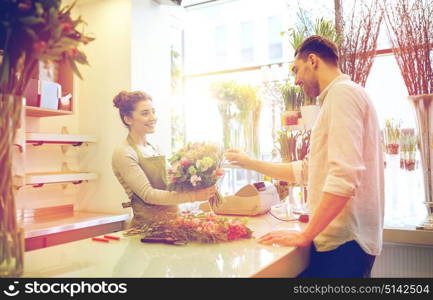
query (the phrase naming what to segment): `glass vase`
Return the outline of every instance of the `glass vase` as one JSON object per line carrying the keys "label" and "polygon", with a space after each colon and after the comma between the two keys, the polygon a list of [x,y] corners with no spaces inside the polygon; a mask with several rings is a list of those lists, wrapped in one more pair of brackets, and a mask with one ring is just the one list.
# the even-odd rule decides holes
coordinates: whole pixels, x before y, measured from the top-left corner
{"label": "glass vase", "polygon": [[17,225],[15,202],[15,194],[16,190],[14,186],[12,170],[13,154],[13,144],[17,129],[21,126],[22,122],[23,97],[16,95],[0,94],[0,174],[1,172],[0,182],[0,277],[18,277],[22,275],[23,269],[24,245],[24,237],[23,230]]}
{"label": "glass vase", "polygon": [[424,203],[428,212],[428,216],[420,228],[433,229],[433,193],[432,188],[433,178],[432,169],[433,165],[432,154],[432,146],[433,138],[432,134],[433,124],[433,94],[424,94],[426,95],[409,96],[409,100],[413,107],[415,112],[417,129],[420,140],[419,144],[420,148],[421,164],[425,194]]}

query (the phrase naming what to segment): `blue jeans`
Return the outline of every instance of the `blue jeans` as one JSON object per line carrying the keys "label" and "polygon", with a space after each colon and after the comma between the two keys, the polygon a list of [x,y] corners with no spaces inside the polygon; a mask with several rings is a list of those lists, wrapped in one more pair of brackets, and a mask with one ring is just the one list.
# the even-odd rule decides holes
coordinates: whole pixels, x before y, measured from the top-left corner
{"label": "blue jeans", "polygon": [[333,250],[321,252],[317,251],[313,243],[311,246],[310,259],[310,264],[297,278],[369,278],[376,256],[370,255],[363,251],[362,249],[356,241],[350,241]]}

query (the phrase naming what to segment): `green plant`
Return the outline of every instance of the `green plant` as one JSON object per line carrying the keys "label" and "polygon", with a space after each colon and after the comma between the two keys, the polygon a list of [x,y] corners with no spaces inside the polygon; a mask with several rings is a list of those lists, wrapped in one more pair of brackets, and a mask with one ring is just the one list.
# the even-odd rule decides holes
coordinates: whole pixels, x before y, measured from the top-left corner
{"label": "green plant", "polygon": [[304,94],[301,88],[293,85],[288,82],[289,83],[287,83],[281,87],[281,93],[283,98],[285,110],[288,111],[299,111],[300,107],[303,103],[304,99]]}
{"label": "green plant", "polygon": [[75,63],[88,64],[86,55],[78,49],[79,45],[91,42],[93,38],[84,34],[78,30],[78,26],[85,23],[80,17],[74,20],[71,16],[71,11],[75,3],[60,9],[61,0],[1,0],[0,5],[0,54],[2,58],[0,68],[0,93],[22,95],[29,80],[33,73],[39,61],[63,61],[69,63],[73,71],[81,78],[81,75]]}
{"label": "green plant", "polygon": [[392,119],[387,119],[385,122],[385,140],[387,144],[399,144],[400,140],[401,132],[400,133],[401,122],[391,118]]}
{"label": "green plant", "polygon": [[[294,28],[290,28],[281,34],[285,35],[287,34],[289,38],[289,42],[293,49],[296,50],[304,40],[308,37],[312,35],[319,35],[323,37],[327,38],[339,45],[343,39],[342,35],[337,33],[334,23],[330,20],[326,20],[321,18],[315,20],[315,23],[312,25],[311,21],[304,22],[299,26]],[[303,18],[306,20],[307,16]]]}
{"label": "green plant", "polygon": [[296,146],[297,140],[300,135],[300,132],[288,131],[279,131],[277,132],[278,136],[278,139],[280,155],[283,162],[287,162],[296,161],[297,159],[297,151]]}

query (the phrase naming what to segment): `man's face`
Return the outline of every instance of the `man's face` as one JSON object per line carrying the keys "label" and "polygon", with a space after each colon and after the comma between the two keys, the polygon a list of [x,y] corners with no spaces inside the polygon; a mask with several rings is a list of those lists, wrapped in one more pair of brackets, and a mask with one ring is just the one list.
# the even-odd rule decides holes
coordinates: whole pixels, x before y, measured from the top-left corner
{"label": "man's face", "polygon": [[318,58],[314,54],[310,54],[305,60],[301,58],[297,55],[294,62],[292,66],[292,71],[295,76],[295,84],[301,86],[306,96],[310,98],[316,98],[320,93],[320,87],[318,81],[317,75],[315,71],[315,64],[314,60]]}

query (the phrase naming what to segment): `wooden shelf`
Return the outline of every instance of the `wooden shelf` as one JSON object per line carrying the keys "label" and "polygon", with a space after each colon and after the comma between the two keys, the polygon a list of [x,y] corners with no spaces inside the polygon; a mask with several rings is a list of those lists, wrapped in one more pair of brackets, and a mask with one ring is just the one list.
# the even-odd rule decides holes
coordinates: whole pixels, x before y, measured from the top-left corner
{"label": "wooden shelf", "polygon": [[104,224],[128,220],[129,216],[128,214],[117,214],[101,213],[77,211],[74,211],[70,217],[64,218],[52,218],[52,220],[45,220],[41,222],[36,221],[36,222],[24,224],[25,237],[27,238],[39,236],[83,228]]}
{"label": "wooden shelf", "polygon": [[96,173],[80,172],[45,172],[41,173],[26,173],[26,185],[32,185],[36,187],[42,186],[43,184],[54,183],[63,183],[70,182],[76,184],[80,183],[84,180],[94,180],[98,177]]}
{"label": "wooden shelf", "polygon": [[63,110],[59,110],[49,109],[37,107],[29,106],[25,106],[26,114],[26,116],[39,117],[59,116],[66,115],[71,115],[74,113],[71,111]]}
{"label": "wooden shelf", "polygon": [[87,143],[96,142],[96,138],[91,136],[85,135],[78,135],[62,134],[40,133],[26,133],[26,143],[35,145],[50,144],[71,144],[77,146],[81,145],[83,143]]}
{"label": "wooden shelf", "polygon": [[123,230],[125,229],[125,221],[129,219],[129,214],[117,214],[99,213],[79,211],[74,211],[70,216],[53,216],[37,220],[33,222],[22,224],[25,234],[25,251],[29,251],[71,242],[82,239],[90,238],[99,235],[107,234]]}

